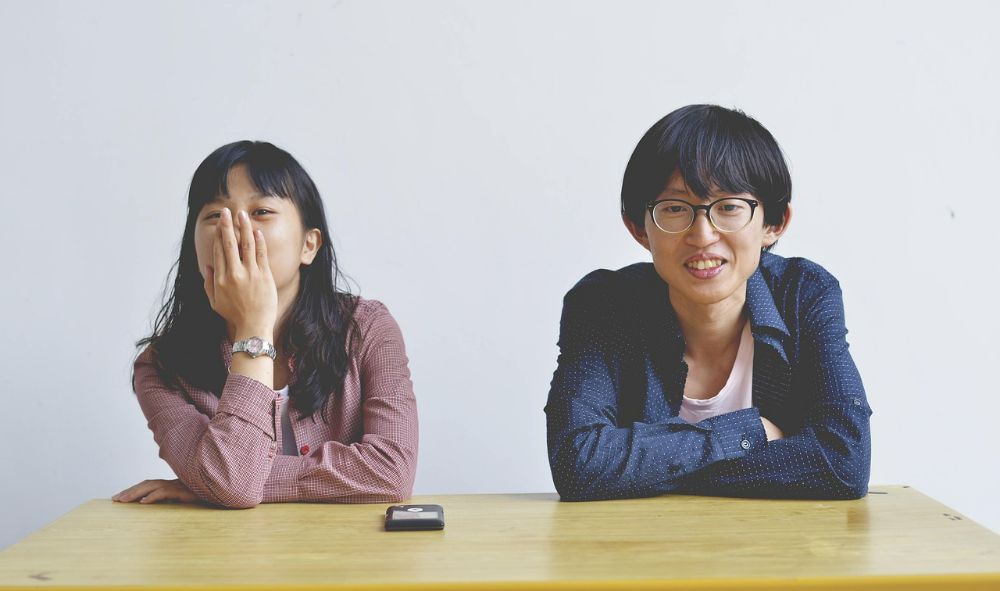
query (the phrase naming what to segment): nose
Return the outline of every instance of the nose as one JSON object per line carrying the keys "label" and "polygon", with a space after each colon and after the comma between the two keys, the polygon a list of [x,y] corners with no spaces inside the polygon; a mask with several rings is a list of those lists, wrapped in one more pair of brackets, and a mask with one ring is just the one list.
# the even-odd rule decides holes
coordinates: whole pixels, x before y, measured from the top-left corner
{"label": "nose", "polygon": [[685,235],[685,240],[693,246],[700,247],[708,246],[719,240],[718,232],[709,220],[707,211],[703,210],[696,211],[695,219],[691,227],[687,231]]}
{"label": "nose", "polygon": [[[242,238],[242,233],[245,231],[252,233],[255,228],[255,225],[250,210],[233,210],[234,222],[234,227],[238,238]],[[235,222],[238,218],[239,222]]]}

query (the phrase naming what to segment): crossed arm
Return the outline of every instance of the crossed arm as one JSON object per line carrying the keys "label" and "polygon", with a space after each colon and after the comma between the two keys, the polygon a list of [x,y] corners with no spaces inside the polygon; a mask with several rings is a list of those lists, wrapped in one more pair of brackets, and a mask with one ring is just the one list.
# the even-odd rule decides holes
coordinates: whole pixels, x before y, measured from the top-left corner
{"label": "crossed arm", "polygon": [[590,298],[566,296],[560,338],[561,351],[547,406],[549,454],[554,483],[563,500],[588,500],[647,496],[673,492],[738,496],[838,498],[856,498],[866,494],[870,459],[869,410],[859,375],[847,348],[840,286],[831,281],[806,308],[800,337],[805,344],[801,362],[805,378],[796,382],[811,390],[792,394],[812,399],[800,428],[782,438],[769,437],[757,407],[724,414],[692,425],[676,417],[660,421],[626,423],[620,420],[620,400],[630,393],[621,391],[624,354],[632,344],[622,341],[615,319]]}

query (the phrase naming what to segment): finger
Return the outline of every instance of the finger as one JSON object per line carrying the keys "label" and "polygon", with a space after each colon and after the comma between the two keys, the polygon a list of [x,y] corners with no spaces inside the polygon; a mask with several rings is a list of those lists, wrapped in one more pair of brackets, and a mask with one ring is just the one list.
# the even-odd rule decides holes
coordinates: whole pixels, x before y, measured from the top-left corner
{"label": "finger", "polygon": [[112,499],[120,502],[131,502],[140,498],[141,498],[157,487],[156,481],[145,480],[116,494]]}
{"label": "finger", "polygon": [[257,229],[254,233],[255,234],[256,254],[256,261],[258,268],[266,273],[270,273],[269,263],[268,258],[267,247],[262,230]]}
{"label": "finger", "polygon": [[139,503],[144,504],[156,503],[156,502],[168,499],[167,488],[165,485],[164,487],[158,488],[150,492],[139,500]]}
{"label": "finger", "polygon": [[233,214],[233,222],[234,234],[236,241],[237,253],[242,262],[242,239],[243,224],[241,212]]}
{"label": "finger", "polygon": [[215,277],[224,276],[226,271],[226,264],[222,246],[222,233],[221,222],[217,227],[215,239],[213,243],[213,252],[214,274]]}
{"label": "finger", "polygon": [[245,211],[241,211],[239,216],[241,231],[240,241],[241,249],[241,258],[245,266],[256,266],[255,254],[256,248],[256,241],[249,217]]}
{"label": "finger", "polygon": [[220,225],[220,229],[222,241],[222,247],[226,264],[226,272],[230,274],[240,266],[239,254],[232,213],[228,208],[223,208],[222,221]]}
{"label": "finger", "polygon": [[118,493],[112,497],[112,500],[123,502],[130,502],[134,498],[135,492],[145,481],[127,488]]}

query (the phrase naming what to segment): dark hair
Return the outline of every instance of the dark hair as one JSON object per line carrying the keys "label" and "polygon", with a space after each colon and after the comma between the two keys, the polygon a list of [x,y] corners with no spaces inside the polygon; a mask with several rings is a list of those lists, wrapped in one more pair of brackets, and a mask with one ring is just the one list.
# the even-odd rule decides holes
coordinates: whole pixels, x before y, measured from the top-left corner
{"label": "dark hair", "polygon": [[278,339],[282,350],[296,358],[296,380],[289,390],[290,401],[302,412],[311,414],[322,407],[331,392],[341,392],[357,330],[354,318],[357,298],[337,285],[342,276],[338,268],[320,194],[304,168],[287,152],[267,142],[240,141],[222,146],[210,154],[195,170],[188,194],[188,212],[178,260],[171,271],[175,273],[173,287],[157,316],[152,335],[137,342],[139,348],[148,346],[161,379],[169,386],[184,390],[185,383],[220,395],[227,373],[220,355],[220,343],[225,334],[225,321],[210,307],[197,261],[194,240],[197,217],[203,206],[219,196],[228,194],[228,173],[236,165],[245,165],[254,187],[262,193],[292,200],[300,213],[304,228],[321,231],[322,243],[312,263],[301,267],[298,294]]}
{"label": "dark hair", "polygon": [[675,110],[654,124],[639,141],[626,167],[621,192],[621,212],[641,228],[644,224],[647,203],[657,198],[664,189],[674,171],[678,170],[690,190],[701,199],[707,197],[714,188],[730,193],[749,193],[763,203],[766,225],[781,225],[791,197],[791,179],[779,146],[771,133],[757,121],[738,110],[731,110],[715,105],[690,105]]}

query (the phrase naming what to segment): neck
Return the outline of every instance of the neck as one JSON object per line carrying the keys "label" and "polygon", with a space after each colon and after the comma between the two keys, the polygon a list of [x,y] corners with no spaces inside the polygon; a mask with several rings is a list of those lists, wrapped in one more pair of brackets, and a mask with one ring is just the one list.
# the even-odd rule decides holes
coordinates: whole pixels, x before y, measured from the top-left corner
{"label": "neck", "polygon": [[715,358],[739,346],[740,336],[746,321],[745,308],[745,291],[723,301],[708,305],[693,304],[689,302],[675,301],[671,292],[671,303],[676,313],[686,344],[685,355],[693,359],[706,359]]}

